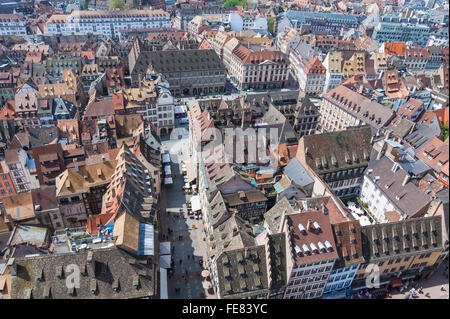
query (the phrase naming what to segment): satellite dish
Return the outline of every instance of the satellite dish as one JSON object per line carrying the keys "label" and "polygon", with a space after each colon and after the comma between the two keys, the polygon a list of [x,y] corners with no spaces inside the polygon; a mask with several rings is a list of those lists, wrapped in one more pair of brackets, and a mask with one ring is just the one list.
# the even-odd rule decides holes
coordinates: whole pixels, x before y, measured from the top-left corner
{"label": "satellite dish", "polygon": [[81,244],[79,248],[82,250],[82,249],[86,249],[87,248],[87,244],[83,243],[84,244]]}

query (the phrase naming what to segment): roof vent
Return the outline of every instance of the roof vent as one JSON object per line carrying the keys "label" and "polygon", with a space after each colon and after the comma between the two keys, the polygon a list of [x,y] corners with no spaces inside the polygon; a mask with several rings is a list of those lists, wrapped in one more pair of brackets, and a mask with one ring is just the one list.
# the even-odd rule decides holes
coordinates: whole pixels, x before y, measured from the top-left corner
{"label": "roof vent", "polygon": [[301,257],[302,256],[302,252],[299,246],[297,245],[295,245],[294,249],[296,253],[297,257]]}
{"label": "roof vent", "polygon": [[305,254],[306,255],[310,255],[311,253],[307,245],[305,244],[303,244],[302,247],[303,251]]}
{"label": "roof vent", "polygon": [[319,241],[318,244],[319,249],[321,253],[325,253],[326,251],[326,249],[323,243]]}
{"label": "roof vent", "polygon": [[321,231],[320,225],[319,225],[317,221],[313,223],[314,229],[315,227],[315,232],[318,233]]}
{"label": "roof vent", "polygon": [[330,242],[327,240],[326,242],[325,240],[325,245],[327,249],[328,252],[332,252],[333,250],[333,248]]}
{"label": "roof vent", "polygon": [[316,254],[320,253],[319,252],[319,251],[315,244],[314,243],[310,243],[311,250]]}
{"label": "roof vent", "polygon": [[301,224],[299,224],[298,227],[299,229],[301,234],[306,235],[306,231],[305,227]]}

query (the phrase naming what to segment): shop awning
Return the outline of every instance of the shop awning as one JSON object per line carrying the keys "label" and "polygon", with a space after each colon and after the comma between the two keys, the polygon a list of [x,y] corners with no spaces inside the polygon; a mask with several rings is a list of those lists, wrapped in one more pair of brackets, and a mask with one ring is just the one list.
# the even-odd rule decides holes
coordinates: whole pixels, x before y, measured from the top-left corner
{"label": "shop awning", "polygon": [[170,269],[171,267],[171,255],[161,255],[163,256],[159,256],[159,263],[160,267],[166,269]]}
{"label": "shop awning", "polygon": [[162,154],[162,160],[163,164],[170,163],[170,154],[168,153],[164,154]]}
{"label": "shop awning", "polygon": [[168,242],[160,242],[159,249],[159,255],[170,255],[171,253],[171,242],[167,241]]}
{"label": "shop awning", "polygon": [[403,285],[403,283],[401,279],[402,278],[394,278],[396,279],[392,279],[390,283],[390,286],[394,288],[399,287]]}
{"label": "shop awning", "polygon": [[186,168],[188,181],[190,183],[196,180],[195,168],[195,164],[190,161],[189,160],[186,164]]}
{"label": "shop awning", "polygon": [[195,212],[201,210],[201,207],[199,195],[198,195],[191,197],[191,203],[192,211]]}
{"label": "shop awning", "polygon": [[167,276],[167,270],[161,267],[160,268],[160,299],[168,299],[168,293]]}

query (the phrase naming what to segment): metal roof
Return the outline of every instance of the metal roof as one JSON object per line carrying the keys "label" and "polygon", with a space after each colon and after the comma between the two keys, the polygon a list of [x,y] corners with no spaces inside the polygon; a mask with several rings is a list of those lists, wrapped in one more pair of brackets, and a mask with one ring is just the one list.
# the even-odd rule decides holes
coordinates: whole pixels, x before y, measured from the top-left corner
{"label": "metal roof", "polygon": [[140,223],[139,228],[138,250],[137,256],[143,255],[145,256],[154,255],[154,226],[150,224],[142,223]]}

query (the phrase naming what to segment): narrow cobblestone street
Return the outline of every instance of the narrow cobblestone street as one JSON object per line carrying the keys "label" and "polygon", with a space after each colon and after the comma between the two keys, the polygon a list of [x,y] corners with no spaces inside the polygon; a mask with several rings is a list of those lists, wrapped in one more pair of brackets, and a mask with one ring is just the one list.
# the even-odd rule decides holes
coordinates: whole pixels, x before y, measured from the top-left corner
{"label": "narrow cobblestone street", "polygon": [[[184,195],[183,190],[184,182],[178,161],[182,151],[187,150],[188,144],[188,137],[184,134],[181,139],[173,139],[178,136],[178,132],[172,135],[172,140],[167,137],[162,139],[162,148],[171,152],[171,167],[173,176],[173,184],[168,186],[163,186],[161,197],[161,225],[162,235],[167,236],[172,246],[173,273],[168,278],[168,289],[169,299],[191,299],[204,298],[207,294],[203,286],[204,279],[201,275],[202,270],[201,261],[206,259],[206,247],[203,239],[202,220],[198,220],[192,219],[180,212],[184,204],[190,199],[191,195]],[[179,129],[180,134],[184,133]],[[162,239],[163,242],[168,239]]]}

